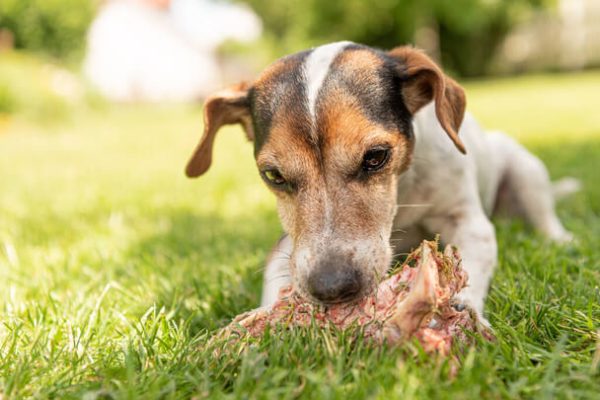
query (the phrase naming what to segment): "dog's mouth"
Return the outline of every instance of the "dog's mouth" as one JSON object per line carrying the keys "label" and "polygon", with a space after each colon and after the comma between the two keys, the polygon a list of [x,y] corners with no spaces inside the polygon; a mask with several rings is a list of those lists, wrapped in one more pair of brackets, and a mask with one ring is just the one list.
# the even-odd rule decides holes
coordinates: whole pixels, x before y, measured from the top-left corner
{"label": "dog's mouth", "polygon": [[325,306],[329,306],[348,303],[348,304],[357,302],[361,300],[365,295],[361,293],[363,291],[359,290],[354,293],[349,293],[342,296],[338,298],[330,300],[317,300],[317,303]]}
{"label": "dog's mouth", "polygon": [[358,303],[375,292],[377,288],[377,284],[385,278],[386,274],[379,279],[373,279],[369,281],[369,283],[362,286],[357,290],[353,292],[349,292],[336,298],[326,300],[317,298],[311,294],[304,286],[297,283],[294,278],[292,286],[295,293],[307,302],[325,307],[335,306],[342,304],[353,304]]}

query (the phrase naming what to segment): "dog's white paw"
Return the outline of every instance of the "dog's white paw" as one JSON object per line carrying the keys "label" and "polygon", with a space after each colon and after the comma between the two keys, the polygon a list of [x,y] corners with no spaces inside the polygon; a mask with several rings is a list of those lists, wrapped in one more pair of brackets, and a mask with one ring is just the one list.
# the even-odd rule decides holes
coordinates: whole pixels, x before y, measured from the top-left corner
{"label": "dog's white paw", "polygon": [[548,235],[548,238],[553,242],[560,245],[567,245],[576,243],[576,237],[570,232],[563,229],[561,230]]}

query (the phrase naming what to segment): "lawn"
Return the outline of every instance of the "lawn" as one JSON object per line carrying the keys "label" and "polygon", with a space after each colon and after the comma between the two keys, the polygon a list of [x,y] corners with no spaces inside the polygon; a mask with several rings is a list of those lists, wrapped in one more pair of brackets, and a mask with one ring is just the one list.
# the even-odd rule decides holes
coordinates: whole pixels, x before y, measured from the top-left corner
{"label": "lawn", "polygon": [[583,180],[585,190],[559,204],[558,213],[579,241],[568,247],[552,246],[519,222],[497,221],[500,258],[486,310],[498,337],[495,343],[482,343],[456,356],[462,364],[455,375],[448,360],[422,354],[414,345],[404,349],[380,348],[353,342],[351,336],[316,330],[274,333],[260,341],[244,342],[216,355],[219,343],[207,343],[213,332],[239,313],[259,305],[262,266],[270,247],[281,233],[272,196],[262,184],[253,165],[252,148],[237,127],[226,128],[217,140],[215,162],[206,177],[189,181],[183,174],[184,165],[201,132],[201,111],[198,106],[156,107],[109,106],[77,111],[59,122],[0,117],[0,398],[6,398],[268,398],[486,398],[597,398],[600,391],[600,152],[599,71],[574,75],[546,75],[467,83],[470,108],[486,127],[505,130],[519,138],[548,164],[552,177],[575,176]]}

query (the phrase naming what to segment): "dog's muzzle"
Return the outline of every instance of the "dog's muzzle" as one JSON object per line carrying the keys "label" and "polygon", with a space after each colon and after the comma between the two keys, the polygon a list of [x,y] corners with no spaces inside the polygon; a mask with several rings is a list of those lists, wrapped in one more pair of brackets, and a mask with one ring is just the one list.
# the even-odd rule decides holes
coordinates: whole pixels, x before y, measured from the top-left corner
{"label": "dog's muzzle", "polygon": [[317,300],[323,303],[337,303],[350,301],[355,299],[361,294],[363,286],[360,270],[348,262],[344,262],[343,258],[331,258],[320,263],[308,276],[307,287],[310,294]]}

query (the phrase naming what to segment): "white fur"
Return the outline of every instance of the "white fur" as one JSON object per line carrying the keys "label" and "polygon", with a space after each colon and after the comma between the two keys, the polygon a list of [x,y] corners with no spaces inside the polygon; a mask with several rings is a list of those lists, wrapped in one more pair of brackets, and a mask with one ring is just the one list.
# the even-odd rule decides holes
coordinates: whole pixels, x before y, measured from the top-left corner
{"label": "white fur", "polygon": [[[466,114],[459,133],[466,146],[467,156],[459,153],[438,122],[433,103],[416,113],[413,124],[416,139],[413,161],[408,170],[399,177],[397,199],[397,211],[394,221],[392,244],[396,253],[408,251],[422,240],[439,233],[442,241],[456,245],[462,254],[464,267],[469,275],[469,286],[461,292],[460,298],[482,315],[484,302],[497,260],[497,246],[494,228],[489,219],[494,207],[500,182],[506,180],[522,215],[537,229],[551,240],[562,242],[570,241],[573,237],[562,225],[554,211],[554,191],[547,172],[542,162],[511,138],[499,132],[485,133],[470,114]],[[289,266],[271,262],[267,268],[267,281],[271,270],[289,270]],[[267,282],[269,292],[268,299],[273,299],[272,294],[277,293],[278,288]],[[567,189],[571,191],[576,187],[570,182]],[[263,305],[269,304],[263,296]]]}
{"label": "white fur", "polygon": [[582,183],[578,179],[571,177],[565,177],[553,182],[553,192],[555,200],[560,200],[564,198],[581,190],[582,188]]}
{"label": "white fur", "polygon": [[347,41],[341,41],[325,45],[315,48],[304,62],[304,70],[307,92],[307,104],[313,123],[316,119],[316,104],[319,91],[327,75],[330,65],[338,54],[347,46],[352,43]]}
{"label": "white fur", "polygon": [[267,263],[264,274],[263,286],[261,302],[262,306],[270,305],[276,301],[279,293],[280,288],[291,284],[291,274],[289,268],[289,261],[293,246],[292,239],[288,236],[284,236],[279,242],[272,251]]}
{"label": "white fur", "polygon": [[500,132],[485,133],[468,112],[459,133],[466,146],[467,156],[458,152],[441,127],[436,117],[433,102],[416,114],[414,119],[415,139],[414,161],[406,173],[399,178],[397,204],[425,204],[422,208],[398,208],[393,228],[409,231],[417,227],[430,234],[439,234],[443,241],[458,246],[463,258],[463,265],[469,276],[469,286],[461,292],[462,300],[474,307],[481,315],[491,278],[497,261],[497,247],[494,228],[489,219],[492,213],[501,179],[508,179],[510,189],[526,219],[537,229],[551,240],[563,242],[571,240],[571,234],[565,230],[555,214],[553,189],[547,171],[541,162],[513,139]]}

